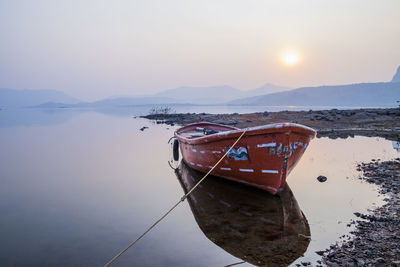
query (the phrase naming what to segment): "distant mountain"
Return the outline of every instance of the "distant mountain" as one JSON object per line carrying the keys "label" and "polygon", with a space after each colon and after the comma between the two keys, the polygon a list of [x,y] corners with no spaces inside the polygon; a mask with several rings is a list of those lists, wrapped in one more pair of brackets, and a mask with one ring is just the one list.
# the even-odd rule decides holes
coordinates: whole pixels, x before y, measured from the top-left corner
{"label": "distant mountain", "polygon": [[153,105],[174,104],[180,104],[176,99],[161,97],[116,97],[114,98],[109,98],[93,102],[80,102],[76,104],[67,104],[63,103],[47,102],[39,105],[33,106],[39,108],[95,108],[124,107],[131,106],[148,105],[155,104]]}
{"label": "distant mountain", "polygon": [[[183,104],[206,104],[210,105],[217,104],[223,104],[229,101],[240,98],[264,94],[272,92],[287,90],[287,88],[270,84],[265,84],[264,86],[252,90],[244,91],[226,85],[222,86],[202,87],[182,87],[166,90],[153,95],[141,96],[133,96],[113,97],[93,102],[84,102],[72,106],[79,107],[107,107],[130,106],[144,105]],[[40,107],[52,107],[63,106],[63,104],[57,103],[45,103],[44,105],[40,105]]]}
{"label": "distant mountain", "polygon": [[291,90],[285,87],[270,84],[266,84],[258,88],[246,91],[237,89],[227,85],[222,86],[202,87],[181,87],[167,90],[153,95],[125,97],[113,97],[93,102],[79,102],[79,100],[62,92],[51,90],[24,90],[0,89],[0,108],[5,107],[28,107],[51,108],[75,108],[73,107],[104,108],[121,107],[147,105],[192,104],[201,104],[210,105],[217,104],[240,105],[260,105],[283,106],[291,105],[300,106],[347,106],[374,107],[397,106],[396,101],[400,100],[400,67],[399,67],[391,82],[371,83],[309,87],[298,88]]}
{"label": "distant mountain", "polygon": [[55,102],[60,103],[71,104],[78,103],[79,100],[66,94],[63,92],[52,90],[28,90],[26,89],[22,90],[8,89],[4,88],[0,88],[0,107],[23,107],[39,105],[46,102]]}
{"label": "distant mountain", "polygon": [[235,99],[254,96],[278,91],[287,90],[287,88],[270,84],[266,84],[261,87],[251,90],[244,91],[228,86],[196,87],[182,87],[171,89],[152,95],[130,96],[116,96],[92,102],[83,102],[62,92],[53,90],[28,90],[0,89],[0,107],[27,107],[50,108],[62,108],[85,107],[97,108],[146,105],[186,104],[223,104]]}
{"label": "distant mountain", "polygon": [[400,65],[397,69],[397,70],[391,81],[392,82],[400,82]]}
{"label": "distant mountain", "polygon": [[[276,85],[267,83],[267,84],[264,85],[258,88],[246,91],[247,97],[257,96],[262,95],[268,94],[285,91],[289,90],[291,88]],[[246,97],[245,95],[244,97]]]}
{"label": "distant mountain", "polygon": [[195,104],[220,104],[225,103],[238,98],[248,97],[281,91],[287,90],[288,88],[271,84],[266,84],[261,87],[251,90],[246,91],[237,89],[227,85],[222,86],[202,87],[182,87],[171,89],[155,94],[155,96],[173,98],[180,102],[190,103]]}
{"label": "distant mountain", "polygon": [[243,91],[237,89],[230,86],[225,85],[223,86],[201,87],[182,87],[171,89],[155,94],[155,96],[173,98],[179,101],[184,101],[188,103],[199,104],[215,104],[224,103],[234,99],[239,98],[243,96]]}
{"label": "distant mountain", "polygon": [[112,97],[94,102],[86,103],[80,103],[75,106],[81,107],[108,107],[123,106],[144,105],[181,104],[206,104],[210,105],[217,104],[223,104],[235,99],[252,96],[264,94],[272,92],[287,90],[287,88],[270,84],[265,84],[264,86],[251,90],[243,91],[227,85],[206,87],[180,87],[163,91],[153,95],[141,96],[136,96]]}
{"label": "distant mountain", "polygon": [[383,82],[381,83],[365,83],[345,85],[309,87],[305,87],[278,93],[269,94],[261,96],[240,99],[228,102],[229,105],[286,105],[307,106],[311,105],[326,106],[367,106],[371,107],[392,106],[397,106],[396,101],[400,99],[400,83]]}
{"label": "distant mountain", "polygon": [[84,105],[98,107],[115,106],[113,107],[122,106],[138,105],[161,104],[178,104],[181,102],[171,97],[146,96],[148,97],[126,97],[110,98],[94,102],[81,104]]}

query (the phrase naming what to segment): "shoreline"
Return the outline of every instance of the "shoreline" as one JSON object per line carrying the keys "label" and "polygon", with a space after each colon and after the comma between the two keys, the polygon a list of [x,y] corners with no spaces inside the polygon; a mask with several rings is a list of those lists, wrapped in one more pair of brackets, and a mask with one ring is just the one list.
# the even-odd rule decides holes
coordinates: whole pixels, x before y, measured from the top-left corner
{"label": "shoreline", "polygon": [[[359,179],[369,183],[375,183],[379,188],[379,193],[385,197],[383,206],[371,210],[368,214],[354,213],[359,219],[354,220],[347,226],[355,225],[355,230],[351,231],[352,236],[346,240],[341,240],[324,250],[314,252],[322,257],[317,266],[400,266],[400,157],[389,161],[374,160],[354,166],[362,175]],[[352,137],[356,135],[372,137],[381,137],[393,141],[400,141],[400,108],[383,108],[381,109],[332,110],[263,112],[246,114],[209,114],[203,113],[197,114],[193,113],[179,114],[153,114],[141,117],[155,121],[159,124],[180,125],[202,121],[231,125],[240,128],[283,122],[292,122],[301,124],[317,129],[317,137],[342,138]]]}
{"label": "shoreline", "polygon": [[394,141],[400,140],[400,108],[381,108],[379,109],[365,109],[343,110],[334,109],[328,110],[290,111],[268,112],[263,112],[244,114],[235,113],[231,114],[184,113],[158,114],[152,114],[140,117],[156,121],[156,123],[162,123],[170,125],[182,125],[202,121],[230,125],[241,128],[256,126],[267,124],[285,122],[292,122],[305,125],[315,129],[318,133],[317,137],[344,138],[351,136],[358,135],[374,137],[382,137]]}
{"label": "shoreline", "polygon": [[358,170],[362,173],[361,180],[378,185],[379,193],[385,197],[383,205],[371,211],[369,215],[356,212],[354,214],[358,219],[347,225],[355,224],[355,230],[350,232],[353,236],[345,241],[331,245],[328,249],[315,252],[323,257],[321,264],[329,266],[400,266],[400,157],[393,160],[387,161],[374,160],[368,163],[362,163],[358,165]]}

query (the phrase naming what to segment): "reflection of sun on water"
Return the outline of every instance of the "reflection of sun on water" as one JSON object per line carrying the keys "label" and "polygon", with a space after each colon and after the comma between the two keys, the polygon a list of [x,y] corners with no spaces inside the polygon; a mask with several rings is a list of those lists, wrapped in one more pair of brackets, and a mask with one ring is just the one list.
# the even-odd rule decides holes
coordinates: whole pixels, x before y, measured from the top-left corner
{"label": "reflection of sun on water", "polygon": [[292,66],[296,65],[299,61],[299,54],[295,51],[286,51],[282,56],[282,60],[285,65]]}

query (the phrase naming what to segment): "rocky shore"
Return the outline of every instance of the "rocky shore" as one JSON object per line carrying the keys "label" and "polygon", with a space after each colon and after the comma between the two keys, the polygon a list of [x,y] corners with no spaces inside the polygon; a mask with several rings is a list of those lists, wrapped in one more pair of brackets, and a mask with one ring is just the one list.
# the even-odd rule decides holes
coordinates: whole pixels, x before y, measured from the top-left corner
{"label": "rocky shore", "polygon": [[386,197],[384,205],[372,211],[371,214],[363,214],[356,212],[355,215],[360,219],[352,222],[356,228],[352,231],[353,237],[342,243],[333,245],[328,249],[324,251],[317,251],[316,253],[323,256],[321,266],[400,266],[400,157],[392,161],[380,162],[379,160],[368,163],[362,163],[357,167],[362,173],[361,179],[369,183],[378,184],[380,193]]}
{"label": "rocky shore", "polygon": [[400,108],[388,108],[386,109],[366,109],[344,110],[333,109],[329,110],[289,111],[252,113],[248,114],[213,114],[201,113],[197,114],[193,113],[169,114],[153,114],[142,117],[161,123],[172,125],[182,125],[195,122],[204,121],[229,125],[233,125],[236,127],[242,128],[272,123],[285,122],[293,122],[302,124],[313,128],[318,131],[318,136],[327,136],[333,138],[343,138],[354,135],[375,136],[383,137],[395,141],[399,139],[400,133]]}

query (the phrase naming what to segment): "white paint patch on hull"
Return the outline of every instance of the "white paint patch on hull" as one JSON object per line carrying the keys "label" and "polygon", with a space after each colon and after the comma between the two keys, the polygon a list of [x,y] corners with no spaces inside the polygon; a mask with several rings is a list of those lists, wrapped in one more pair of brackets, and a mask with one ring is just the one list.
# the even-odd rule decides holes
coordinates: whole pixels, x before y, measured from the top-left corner
{"label": "white paint patch on hull", "polygon": [[259,148],[268,147],[276,147],[276,143],[274,142],[270,143],[264,144],[257,144],[258,149]]}
{"label": "white paint patch on hull", "polygon": [[254,170],[252,169],[239,169],[240,171],[245,172],[254,172]]}
{"label": "white paint patch on hull", "polygon": [[262,173],[270,173],[277,174],[280,172],[277,170],[261,170]]}

